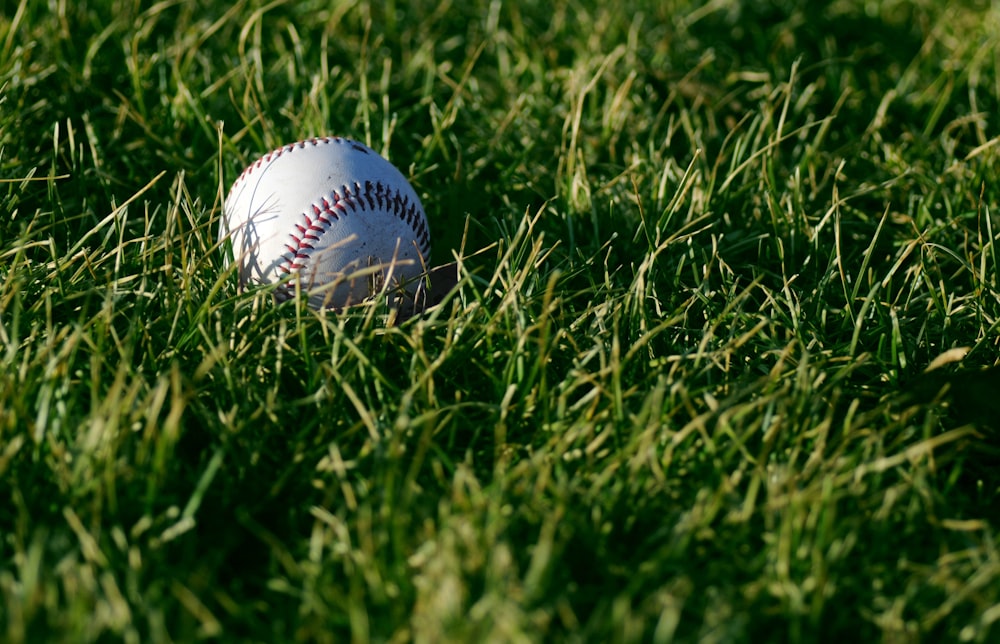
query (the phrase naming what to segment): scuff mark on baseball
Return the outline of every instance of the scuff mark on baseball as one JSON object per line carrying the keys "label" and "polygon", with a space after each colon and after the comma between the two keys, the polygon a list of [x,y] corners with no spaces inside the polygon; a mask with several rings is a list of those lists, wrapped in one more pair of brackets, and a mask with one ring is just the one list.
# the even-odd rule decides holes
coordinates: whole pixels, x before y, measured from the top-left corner
{"label": "scuff mark on baseball", "polygon": [[230,260],[237,263],[241,289],[253,284],[279,284],[274,293],[279,300],[291,298],[298,290],[307,294],[310,306],[337,309],[363,301],[387,288],[399,287],[412,294],[428,265],[430,253],[430,234],[423,206],[408,180],[389,162],[366,145],[341,137],[321,137],[290,144],[271,151],[250,165],[234,182],[225,200],[219,238],[231,242]]}

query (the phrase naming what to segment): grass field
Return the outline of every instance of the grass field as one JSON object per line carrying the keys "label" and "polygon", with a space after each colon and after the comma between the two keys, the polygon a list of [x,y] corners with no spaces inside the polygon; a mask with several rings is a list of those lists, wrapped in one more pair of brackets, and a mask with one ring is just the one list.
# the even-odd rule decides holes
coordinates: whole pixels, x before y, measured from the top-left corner
{"label": "grass field", "polygon": [[[534,642],[995,641],[1000,633],[1000,378],[995,368],[999,344],[1000,7],[991,2],[590,1],[177,1],[0,2],[0,639],[5,641]],[[435,263],[461,261],[461,283],[438,308],[395,327],[377,304],[340,315],[322,315],[295,301],[276,305],[265,288],[241,294],[216,241],[222,198],[242,167],[277,145],[326,133],[357,138],[386,155],[409,177],[429,213]]]}

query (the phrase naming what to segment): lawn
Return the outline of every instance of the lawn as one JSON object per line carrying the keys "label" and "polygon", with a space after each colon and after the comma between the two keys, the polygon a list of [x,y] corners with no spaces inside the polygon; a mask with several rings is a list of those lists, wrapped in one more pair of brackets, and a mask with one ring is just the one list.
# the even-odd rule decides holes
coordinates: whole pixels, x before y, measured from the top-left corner
{"label": "lawn", "polygon": [[[598,642],[995,641],[1000,633],[1000,283],[1000,52],[1000,7],[989,2],[597,1],[271,1],[0,1],[0,639],[9,642],[173,641]],[[428,210],[434,265],[458,261],[460,283],[436,308],[398,325],[378,302],[337,314],[316,312],[297,299],[276,305],[271,287],[241,292],[217,238],[224,195],[244,166],[278,145],[327,133],[354,138],[384,154],[408,177]]]}

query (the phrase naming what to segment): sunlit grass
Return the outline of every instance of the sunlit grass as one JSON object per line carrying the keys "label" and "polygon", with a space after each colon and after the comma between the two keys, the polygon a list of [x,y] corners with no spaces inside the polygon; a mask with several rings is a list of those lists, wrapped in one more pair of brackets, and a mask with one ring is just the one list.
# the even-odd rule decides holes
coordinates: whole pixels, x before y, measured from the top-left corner
{"label": "sunlit grass", "polygon": [[[272,641],[794,641],[841,638],[991,641],[1000,617],[995,371],[998,344],[997,131],[996,11],[905,2],[780,10],[741,5],[628,2],[626,7],[511,3],[162,3],[18,4],[0,16],[0,626],[4,641],[188,641],[199,638]],[[458,260],[460,284],[436,309],[398,325],[382,303],[325,316],[296,301],[276,306],[267,288],[241,293],[216,241],[222,197],[242,166],[276,145],[324,133],[355,137],[385,154],[411,179],[428,210],[436,264]]]}

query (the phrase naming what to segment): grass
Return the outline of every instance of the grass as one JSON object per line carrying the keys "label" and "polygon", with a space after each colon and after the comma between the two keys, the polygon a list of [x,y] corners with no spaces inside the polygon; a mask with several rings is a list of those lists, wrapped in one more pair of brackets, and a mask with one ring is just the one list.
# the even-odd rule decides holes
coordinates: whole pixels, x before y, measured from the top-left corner
{"label": "grass", "polygon": [[[986,3],[774,3],[590,2],[513,2],[106,2],[5,3],[0,19],[0,629],[5,641],[807,641],[844,639],[992,641],[1000,629],[999,474],[995,404],[998,341],[998,72],[998,9]],[[409,176],[428,209],[436,262],[461,261],[461,286],[427,316],[391,327],[379,306],[326,317],[294,301],[276,307],[266,290],[239,294],[215,237],[228,183],[255,157],[284,142],[327,133],[355,137],[383,152]],[[943,353],[950,359],[928,389],[921,372]]]}

